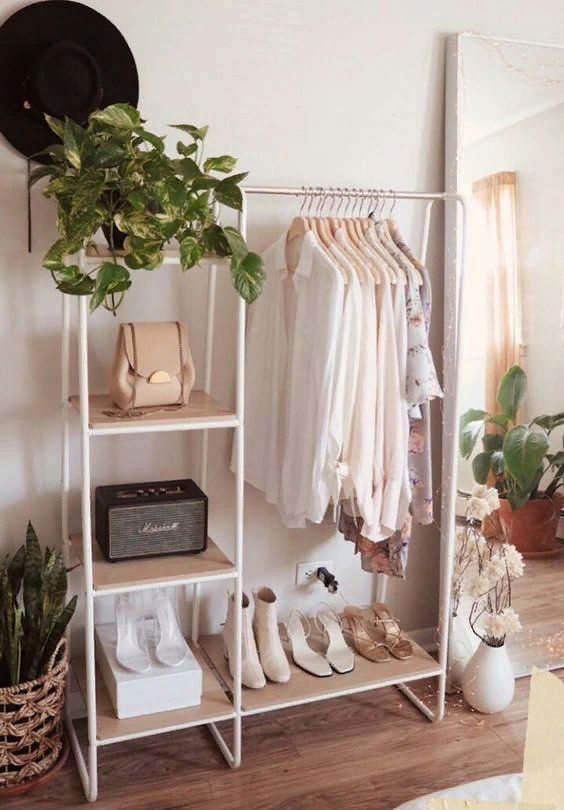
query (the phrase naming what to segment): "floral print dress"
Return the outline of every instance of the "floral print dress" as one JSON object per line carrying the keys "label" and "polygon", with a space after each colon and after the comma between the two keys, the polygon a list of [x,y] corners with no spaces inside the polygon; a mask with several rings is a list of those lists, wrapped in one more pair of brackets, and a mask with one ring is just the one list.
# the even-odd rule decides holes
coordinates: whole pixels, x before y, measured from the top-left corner
{"label": "floral print dress", "polygon": [[[402,259],[401,264],[405,269],[405,257],[423,276],[423,284],[420,291],[413,279],[408,290],[416,290],[407,306],[408,328],[408,365],[411,351],[411,380],[408,371],[407,387],[415,396],[407,400],[411,403],[408,455],[409,473],[412,495],[411,514],[407,515],[401,528],[388,539],[375,543],[362,535],[363,522],[361,518],[351,516],[341,510],[338,528],[347,540],[355,544],[355,552],[360,553],[362,569],[370,573],[381,573],[405,579],[413,518],[424,526],[433,522],[430,412],[429,399],[442,396],[427,340],[432,306],[430,277],[426,269],[413,255],[401,238],[395,223],[388,221],[389,232],[399,252],[393,254],[396,260]],[[408,278],[412,279],[413,273],[408,269]],[[421,351],[417,350],[419,345],[427,347]],[[421,358],[425,358],[425,362],[417,363]],[[391,248],[386,238],[386,247]],[[422,326],[425,334],[420,331]]]}

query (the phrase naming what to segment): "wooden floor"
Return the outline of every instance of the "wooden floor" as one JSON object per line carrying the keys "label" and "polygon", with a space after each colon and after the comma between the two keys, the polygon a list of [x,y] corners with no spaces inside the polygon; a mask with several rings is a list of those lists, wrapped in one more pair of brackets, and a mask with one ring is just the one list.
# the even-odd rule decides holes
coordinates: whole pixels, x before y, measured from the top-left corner
{"label": "wooden floor", "polygon": [[[525,736],[529,678],[518,680],[515,700],[508,710],[496,716],[484,716],[469,712],[460,697],[449,697],[448,714],[442,723],[431,725],[399,691],[389,688],[244,719],[244,763],[240,770],[231,772],[205,729],[195,729],[109,746],[100,750],[100,798],[96,806],[100,810],[290,810],[390,810],[398,804],[434,790],[485,777],[521,770]],[[29,795],[0,801],[3,810],[45,810],[82,807],[85,800],[72,756],[56,781]],[[433,688],[431,684],[419,686],[428,698]]]}
{"label": "wooden floor", "polygon": [[543,560],[525,560],[525,575],[513,584],[512,602],[519,615],[524,630],[509,639],[508,649],[516,675],[530,674],[535,666],[541,668],[564,667],[564,551],[559,557]]}

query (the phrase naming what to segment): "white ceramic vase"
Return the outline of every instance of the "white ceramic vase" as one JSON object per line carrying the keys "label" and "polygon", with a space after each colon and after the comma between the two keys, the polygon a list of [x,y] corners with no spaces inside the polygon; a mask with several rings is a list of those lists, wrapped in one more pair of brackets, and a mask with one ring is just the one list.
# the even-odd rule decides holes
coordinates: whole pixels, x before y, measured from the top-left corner
{"label": "white ceramic vase", "polygon": [[491,647],[482,642],[470,660],[464,672],[462,680],[463,693],[467,701],[473,708],[482,713],[491,714],[502,711],[508,707],[513,699],[515,688],[515,678],[512,666],[505,645],[498,647]]}
{"label": "white ceramic vase", "polygon": [[450,629],[448,660],[448,678],[449,692],[453,692],[461,689],[463,675],[467,665],[480,643],[480,639],[472,632],[467,614],[459,614],[452,617]]}

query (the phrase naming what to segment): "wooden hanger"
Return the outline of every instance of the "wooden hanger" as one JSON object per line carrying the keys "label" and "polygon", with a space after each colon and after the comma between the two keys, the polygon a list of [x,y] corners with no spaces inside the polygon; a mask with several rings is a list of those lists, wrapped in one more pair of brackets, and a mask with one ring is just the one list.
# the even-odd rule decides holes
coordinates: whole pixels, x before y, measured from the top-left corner
{"label": "wooden hanger", "polygon": [[288,272],[293,273],[297,267],[297,260],[295,264],[289,260],[289,248],[295,241],[304,239],[305,235],[310,228],[308,220],[305,217],[299,216],[294,218],[287,233],[285,252],[286,261]]}
{"label": "wooden hanger", "polygon": [[386,221],[388,232],[392,241],[407,260],[413,267],[417,275],[418,281],[421,287],[424,283],[423,266],[405,244],[402,239],[397,225],[393,219],[388,218]]}

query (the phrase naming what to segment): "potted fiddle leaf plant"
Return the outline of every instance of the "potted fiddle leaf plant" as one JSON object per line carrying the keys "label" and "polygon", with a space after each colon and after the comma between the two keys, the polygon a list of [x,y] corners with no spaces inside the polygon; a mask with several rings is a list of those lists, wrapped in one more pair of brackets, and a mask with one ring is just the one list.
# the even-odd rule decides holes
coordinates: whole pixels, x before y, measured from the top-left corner
{"label": "potted fiddle leaf plant", "polygon": [[517,415],[526,395],[527,379],[525,372],[517,365],[507,370],[499,384],[497,398],[502,413],[491,415],[483,410],[471,409],[461,416],[459,442],[461,455],[467,460],[471,457],[481,432],[488,425],[493,432],[484,432],[482,439],[482,449],[472,460],[473,475],[478,485],[491,481],[499,493],[500,501],[499,516],[506,540],[514,545],[526,557],[547,557],[559,554],[563,548],[555,539],[564,498],[561,489],[564,482],[564,450],[552,452],[550,438],[553,431],[564,424],[564,411],[551,415],[541,415],[524,424],[517,423]]}
{"label": "potted fiddle leaf plant", "polygon": [[[232,173],[237,161],[230,155],[204,158],[204,141],[209,128],[182,124],[173,126],[190,140],[178,140],[175,157],[170,157],[165,150],[165,138],[148,131],[137,109],[127,104],[118,103],[92,113],[85,128],[68,118],[62,121],[46,115],[47,124],[61,140],[44,150],[51,163],[35,168],[30,177],[31,184],[46,176],[49,181],[42,194],[56,200],[59,238],[46,253],[42,265],[50,271],[57,289],[66,294],[90,296],[90,311],[102,305],[114,313],[132,282],[131,271],[140,269],[153,270],[163,263],[163,248],[173,239],[178,245],[181,269],[187,270],[197,265],[205,255],[229,258],[232,283],[239,294],[250,304],[260,294],[265,276],[262,260],[249,250],[240,232],[234,227],[220,225],[216,212],[220,204],[239,211],[242,206],[241,182],[248,173]],[[101,227],[108,240],[110,254],[89,271],[80,268],[75,256],[81,249],[93,245],[93,237]]]}
{"label": "potted fiddle leaf plant", "polygon": [[23,792],[50,777],[61,764],[66,752],[63,730],[65,687],[68,664],[65,630],[74,613],[77,601],[76,594],[67,603],[67,574],[60,549],[47,548],[42,552],[33,527],[29,522],[25,543],[12,558],[0,561],[0,796]]}

